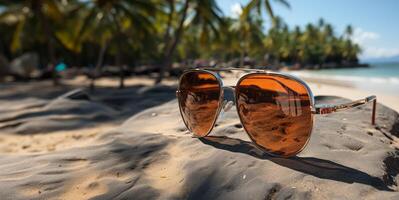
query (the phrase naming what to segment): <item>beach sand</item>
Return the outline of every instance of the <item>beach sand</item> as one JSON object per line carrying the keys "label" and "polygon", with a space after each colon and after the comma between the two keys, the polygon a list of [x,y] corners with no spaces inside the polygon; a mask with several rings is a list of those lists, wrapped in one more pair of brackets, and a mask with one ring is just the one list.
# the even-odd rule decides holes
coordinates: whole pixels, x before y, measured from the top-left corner
{"label": "beach sand", "polygon": [[[192,138],[181,120],[175,97],[176,80],[167,80],[164,85],[152,86],[152,80],[145,78],[127,79],[127,88],[120,90],[114,89],[118,84],[118,79],[102,79],[96,82],[99,87],[93,92],[78,88],[89,84],[86,79],[80,77],[66,81],[66,85],[56,88],[52,87],[50,82],[5,84],[0,87],[0,199],[335,199],[399,199],[399,123],[397,111],[399,110],[398,97],[377,94],[379,102],[376,126],[370,125],[371,105],[344,112],[316,117],[312,137],[307,147],[298,157],[287,159],[267,156],[251,144],[240,123],[234,108],[223,114],[210,137],[200,139]],[[353,99],[363,98],[369,94],[349,86],[311,80],[310,85],[315,95],[330,95]],[[320,96],[315,99],[320,103],[330,103],[345,102],[349,100],[330,96]]]}

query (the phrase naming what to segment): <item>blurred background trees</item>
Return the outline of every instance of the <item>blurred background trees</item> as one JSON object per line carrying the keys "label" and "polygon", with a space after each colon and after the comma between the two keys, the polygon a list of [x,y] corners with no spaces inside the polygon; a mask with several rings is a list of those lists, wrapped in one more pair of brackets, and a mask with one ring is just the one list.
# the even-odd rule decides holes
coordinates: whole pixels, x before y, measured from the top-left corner
{"label": "blurred background trees", "polygon": [[[40,59],[40,69],[48,71],[56,84],[55,65],[61,61],[68,66],[74,66],[87,69],[87,73],[92,79],[93,88],[95,78],[103,74],[103,66],[115,66],[118,70],[114,73],[120,76],[120,87],[124,86],[124,75],[131,73],[152,73],[158,84],[164,77],[172,73],[175,67],[189,67],[205,65],[239,66],[271,65],[279,67],[283,66],[291,68],[319,68],[358,65],[358,56],[361,50],[359,46],[351,40],[352,27],[348,26],[344,33],[337,33],[332,25],[321,19],[315,24],[309,24],[304,27],[288,27],[280,17],[276,16],[272,9],[274,3],[282,4],[289,9],[291,5],[285,0],[252,0],[246,5],[242,5],[242,13],[235,18],[224,15],[215,0],[19,0],[0,0],[0,56],[7,60],[11,60],[27,52],[34,52]],[[261,13],[266,13],[269,17],[265,23]]]}

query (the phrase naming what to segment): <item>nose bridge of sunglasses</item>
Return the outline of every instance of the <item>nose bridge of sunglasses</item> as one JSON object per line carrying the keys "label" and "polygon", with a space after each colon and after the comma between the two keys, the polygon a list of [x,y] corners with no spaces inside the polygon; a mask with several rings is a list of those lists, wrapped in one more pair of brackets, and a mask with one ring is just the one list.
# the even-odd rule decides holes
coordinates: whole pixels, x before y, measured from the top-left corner
{"label": "nose bridge of sunglasses", "polygon": [[230,110],[235,104],[235,88],[232,86],[224,86],[223,89],[223,102],[222,107],[224,112],[226,112]]}

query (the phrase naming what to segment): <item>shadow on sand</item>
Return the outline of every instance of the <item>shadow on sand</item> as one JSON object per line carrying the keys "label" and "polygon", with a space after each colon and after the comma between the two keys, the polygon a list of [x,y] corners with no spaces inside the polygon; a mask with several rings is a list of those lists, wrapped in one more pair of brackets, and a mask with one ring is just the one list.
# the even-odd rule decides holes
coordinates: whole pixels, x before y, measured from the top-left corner
{"label": "shadow on sand", "polygon": [[137,85],[132,86],[121,89],[116,89],[112,87],[98,87],[93,91],[75,86],[63,86],[57,87],[49,86],[50,83],[44,82],[39,82],[28,85],[14,84],[3,88],[6,90],[0,90],[0,104],[5,101],[8,106],[0,107],[0,130],[5,130],[12,133],[23,134],[49,133],[56,131],[75,130],[87,127],[91,127],[106,123],[121,123],[132,116],[146,109],[163,104],[174,99],[176,87],[172,86],[160,85],[155,86]]}
{"label": "shadow on sand", "polygon": [[256,146],[249,142],[234,138],[230,138],[225,136],[208,136],[203,138],[199,138],[201,142],[219,149],[235,152],[247,154],[260,159],[270,160],[272,162],[285,167],[320,178],[333,180],[348,183],[359,183],[371,186],[379,190],[386,191],[394,191],[388,187],[382,179],[370,175],[366,173],[331,161],[310,157],[296,157],[288,158],[274,157],[267,154],[258,149]]}

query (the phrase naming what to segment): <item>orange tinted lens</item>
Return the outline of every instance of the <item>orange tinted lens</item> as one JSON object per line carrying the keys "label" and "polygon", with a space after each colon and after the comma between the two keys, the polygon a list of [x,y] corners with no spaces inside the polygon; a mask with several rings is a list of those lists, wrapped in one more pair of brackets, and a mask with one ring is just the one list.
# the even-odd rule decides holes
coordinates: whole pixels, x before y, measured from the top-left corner
{"label": "orange tinted lens", "polygon": [[178,97],[181,114],[184,121],[188,129],[192,131],[196,135],[201,137],[207,135],[211,130],[216,119],[217,114],[219,105],[220,93],[220,85],[218,80],[213,74],[205,72],[188,72],[182,76],[180,81]]}
{"label": "orange tinted lens", "polygon": [[307,142],[310,136],[312,128],[312,119],[310,97],[305,87],[300,83],[294,80],[278,76],[259,74],[252,74],[246,76],[239,82],[236,90],[238,111],[242,122],[245,129],[254,142],[270,153],[283,156],[293,156],[303,149]]}

